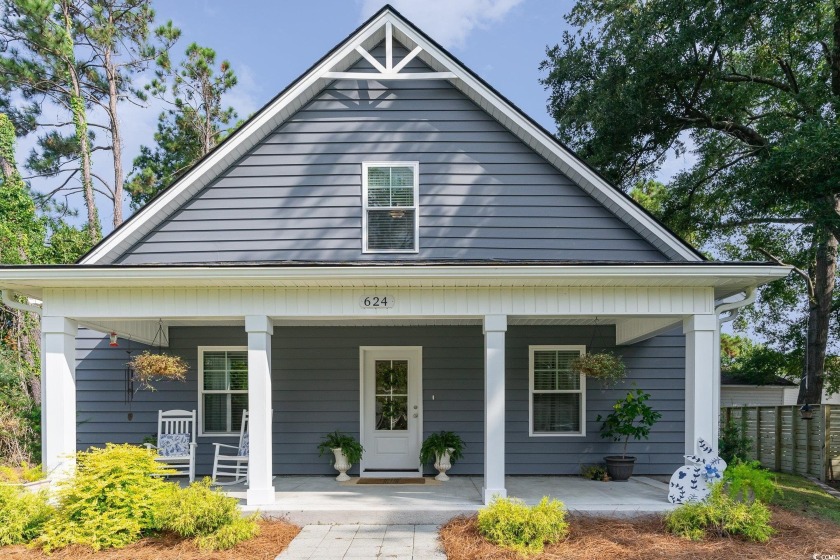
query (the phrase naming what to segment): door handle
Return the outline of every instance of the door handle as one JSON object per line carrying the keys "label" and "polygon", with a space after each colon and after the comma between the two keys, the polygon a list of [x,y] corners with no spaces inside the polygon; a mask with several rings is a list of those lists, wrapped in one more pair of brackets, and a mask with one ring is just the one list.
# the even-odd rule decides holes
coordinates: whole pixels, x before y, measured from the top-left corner
{"label": "door handle", "polygon": [[414,413],[413,416],[413,418],[418,418],[418,413]]}

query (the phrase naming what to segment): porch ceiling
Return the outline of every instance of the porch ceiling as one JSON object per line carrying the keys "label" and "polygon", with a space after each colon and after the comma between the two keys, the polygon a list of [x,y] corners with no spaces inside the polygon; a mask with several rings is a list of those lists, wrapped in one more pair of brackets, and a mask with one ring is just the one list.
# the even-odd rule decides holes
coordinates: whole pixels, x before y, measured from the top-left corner
{"label": "porch ceiling", "polygon": [[[312,327],[335,326],[362,327],[404,326],[481,326],[483,322],[482,318],[408,318],[371,317],[367,318],[339,319],[294,319],[272,318],[273,325],[279,327]],[[612,325],[627,318],[611,317],[542,317],[508,316],[508,325]],[[244,326],[244,321],[227,318],[217,319],[163,319],[163,326],[168,327]],[[110,321],[98,319],[94,321],[113,330],[117,330],[125,323],[121,321]],[[141,321],[157,327],[158,320]],[[95,320],[86,320],[90,323]]]}

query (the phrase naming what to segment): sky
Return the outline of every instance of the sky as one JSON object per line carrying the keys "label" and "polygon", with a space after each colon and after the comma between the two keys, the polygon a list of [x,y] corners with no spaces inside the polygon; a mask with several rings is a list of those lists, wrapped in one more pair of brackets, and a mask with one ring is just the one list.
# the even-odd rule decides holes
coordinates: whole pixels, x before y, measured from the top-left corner
{"label": "sky", "polygon": [[[216,49],[218,60],[229,60],[240,82],[224,100],[236,109],[240,117],[247,117],[261,107],[384,5],[383,0],[316,0],[298,1],[244,0],[155,0],[153,4],[160,24],[170,19],[183,33],[172,52],[176,60],[191,42]],[[567,27],[564,17],[574,3],[569,0],[391,0],[393,6],[543,126],[553,132],[555,127],[546,110],[547,93],[540,83],[539,65],[545,57],[546,47],[558,43]],[[152,145],[157,116],[163,107],[159,101],[153,101],[150,107],[142,108],[126,105],[122,108],[121,123],[125,138],[123,166],[128,172],[141,145]],[[106,153],[100,152],[93,167],[108,176],[113,173]],[[110,232],[111,213],[108,200],[100,203],[104,233]],[[19,144],[18,161],[23,162],[34,144],[31,136]],[[665,178],[682,165],[680,161],[668,161],[662,174]],[[49,185],[33,180],[33,188],[44,191]],[[81,208],[81,198],[72,201]],[[131,213],[126,202],[124,215]],[[146,77],[136,80],[142,85]]]}

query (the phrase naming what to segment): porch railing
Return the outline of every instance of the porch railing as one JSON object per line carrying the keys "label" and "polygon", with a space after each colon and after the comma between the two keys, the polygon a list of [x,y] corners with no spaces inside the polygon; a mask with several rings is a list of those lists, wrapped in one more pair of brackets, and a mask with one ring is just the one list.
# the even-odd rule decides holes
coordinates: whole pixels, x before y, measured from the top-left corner
{"label": "porch railing", "polygon": [[751,439],[749,454],[750,458],[758,461],[764,466],[778,471],[815,477],[821,480],[836,480],[840,475],[840,405],[813,405],[814,415],[812,420],[802,420],[798,405],[788,406],[741,406],[721,407],[721,423],[731,421],[740,426],[742,433]]}

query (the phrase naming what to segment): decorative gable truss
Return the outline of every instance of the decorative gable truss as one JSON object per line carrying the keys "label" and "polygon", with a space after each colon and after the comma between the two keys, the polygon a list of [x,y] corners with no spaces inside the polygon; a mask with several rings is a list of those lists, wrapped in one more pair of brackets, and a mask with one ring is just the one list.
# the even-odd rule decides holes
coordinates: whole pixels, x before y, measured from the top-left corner
{"label": "decorative gable truss", "polygon": [[[336,79],[383,81],[420,79],[425,80],[447,80],[531,148],[673,261],[702,261],[703,257],[652,217],[632,200],[606,181],[572,152],[421,31],[387,5],[277,96],[210,153],[198,162],[176,182],[157,196],[80,260],[80,264],[111,264],[206,186]],[[408,65],[415,58],[423,62],[432,70],[420,73],[410,71]],[[370,53],[373,48],[384,42],[386,53],[384,64]],[[409,53],[399,60],[394,60],[395,42],[405,47]],[[364,58],[373,70],[350,71],[351,67]]]}
{"label": "decorative gable truss", "polygon": [[324,77],[330,79],[338,79],[393,80],[429,79],[448,80],[457,78],[456,74],[448,71],[416,73],[402,71],[408,64],[424,50],[421,46],[416,46],[395,65],[393,55],[394,49],[393,26],[392,22],[386,22],[384,27],[385,31],[385,46],[386,54],[384,67],[363,45],[357,45],[355,50],[377,70],[377,72],[353,72],[331,71],[325,73]]}

